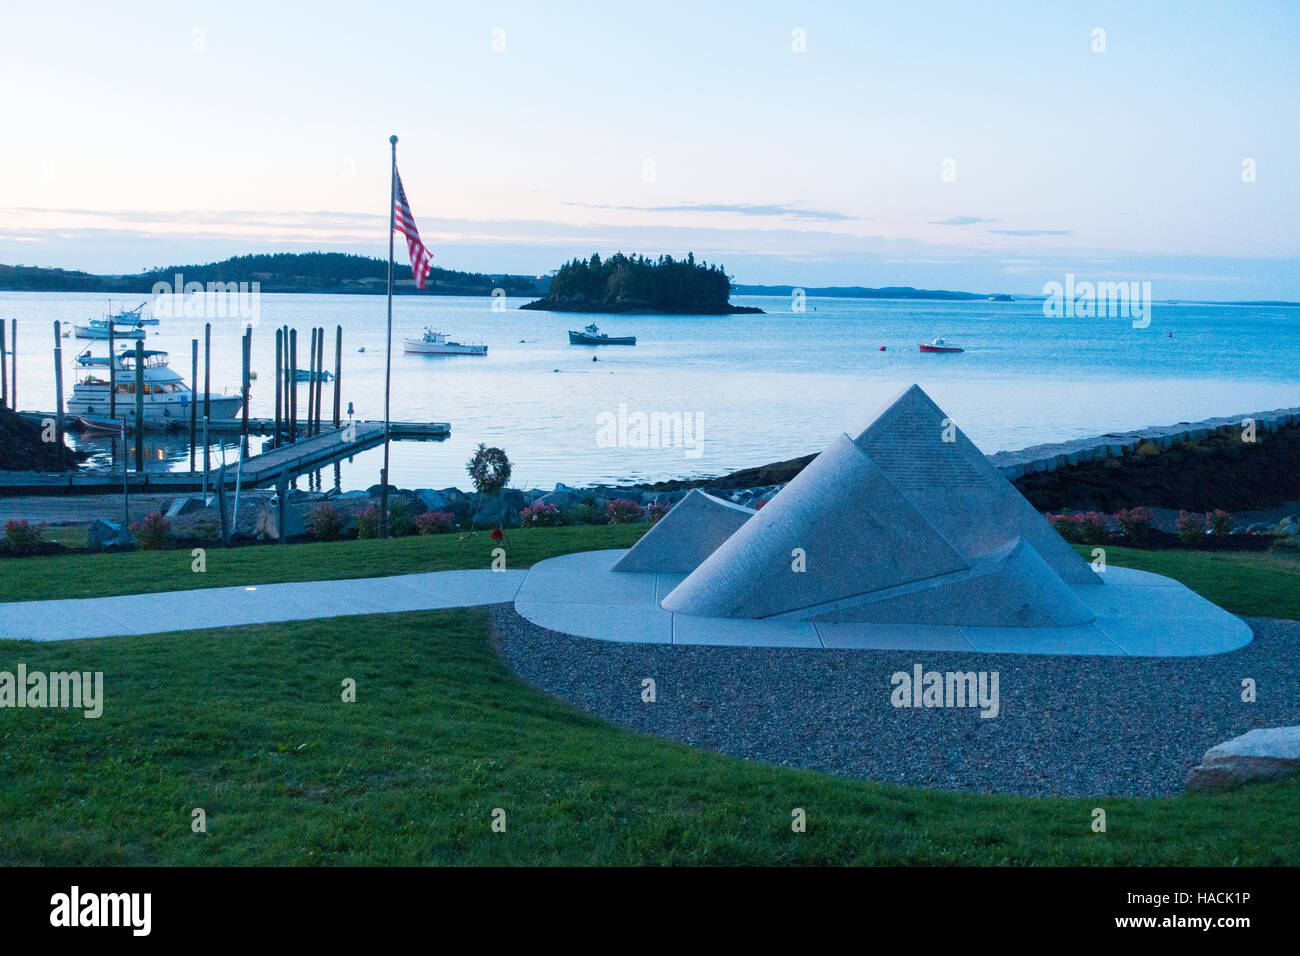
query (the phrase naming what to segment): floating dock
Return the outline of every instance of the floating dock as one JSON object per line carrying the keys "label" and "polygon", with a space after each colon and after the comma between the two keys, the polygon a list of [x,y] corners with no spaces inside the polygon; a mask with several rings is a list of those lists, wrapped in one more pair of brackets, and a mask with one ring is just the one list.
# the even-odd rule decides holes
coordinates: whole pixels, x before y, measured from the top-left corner
{"label": "floating dock", "polygon": [[[292,479],[382,444],[384,440],[384,422],[353,422],[336,429],[331,427],[310,438],[304,438],[246,458],[238,469],[234,461],[227,460],[223,485],[232,489],[237,479],[245,489],[274,485],[285,472]],[[0,472],[0,494],[69,494],[122,492],[124,477],[120,471],[35,472]],[[131,492],[181,493],[203,490],[204,480],[202,471],[166,472],[128,471],[124,480]],[[449,435],[451,427],[446,423],[391,422],[390,427],[392,437],[436,439]],[[208,488],[216,488],[217,468],[208,471]],[[238,435],[240,423],[235,420],[233,432]]]}
{"label": "floating dock", "polygon": [[[389,425],[392,439],[415,440],[436,440],[450,436],[451,424],[444,422],[391,421]],[[207,427],[209,437],[239,435],[242,431],[242,419],[236,418],[209,420]],[[274,420],[270,418],[249,418],[248,429],[250,435],[271,435],[274,430]],[[188,418],[167,428],[159,428],[146,421],[146,432],[180,434],[188,433]],[[57,419],[56,412],[19,411],[21,416],[37,423]],[[79,430],[75,417],[65,413],[65,432],[74,433]],[[356,420],[357,427],[378,425],[382,429],[383,422],[372,420]],[[307,422],[300,419],[297,423],[297,435],[302,436],[307,434]],[[198,425],[198,436],[201,440],[204,425],[200,418]],[[281,431],[288,434],[289,424],[282,420]],[[125,415],[128,425],[132,425],[133,413]],[[323,432],[335,429],[322,423]]]}

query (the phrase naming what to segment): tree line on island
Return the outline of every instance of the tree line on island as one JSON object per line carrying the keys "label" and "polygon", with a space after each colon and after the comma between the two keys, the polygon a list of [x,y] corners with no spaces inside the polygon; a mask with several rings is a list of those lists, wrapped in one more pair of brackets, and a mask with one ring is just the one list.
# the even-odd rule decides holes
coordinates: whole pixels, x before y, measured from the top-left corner
{"label": "tree line on island", "polygon": [[587,260],[576,258],[566,263],[552,276],[547,296],[520,308],[553,311],[605,313],[646,312],[677,314],[721,314],[762,312],[756,308],[730,305],[731,282],[723,266],[696,261],[693,252],[680,261],[666,254],[652,260],[642,255],[629,256],[619,252],[605,260],[595,253]]}

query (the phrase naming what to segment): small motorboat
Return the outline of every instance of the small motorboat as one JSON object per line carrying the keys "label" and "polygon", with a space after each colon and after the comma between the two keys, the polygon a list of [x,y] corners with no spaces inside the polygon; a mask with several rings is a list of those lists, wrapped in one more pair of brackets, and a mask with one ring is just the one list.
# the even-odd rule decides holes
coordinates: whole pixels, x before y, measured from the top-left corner
{"label": "small motorboat", "polygon": [[943,353],[962,353],[964,349],[954,345],[949,345],[943,338],[937,338],[930,344],[919,344],[920,352]]}
{"label": "small motorboat", "polygon": [[75,418],[86,432],[120,435],[124,433],[128,434],[132,432],[131,426],[119,421],[82,416]]}
{"label": "small motorboat", "polygon": [[[318,371],[314,375],[310,369],[297,369],[295,372],[295,380],[298,382],[309,382],[313,380],[327,383],[333,381],[333,376],[331,372],[327,370]],[[255,373],[250,372],[250,377],[255,378]]]}
{"label": "small motorboat", "polygon": [[485,356],[487,352],[487,345],[462,344],[454,341],[449,341],[445,333],[435,332],[426,327],[423,337],[419,339],[404,339],[404,351],[425,354],[454,355],[472,355]]}
{"label": "small motorboat", "polygon": [[570,345],[627,345],[634,346],[636,342],[636,336],[612,337],[599,331],[598,326],[594,323],[586,326],[584,331],[580,332],[572,330],[568,331]]}
{"label": "small motorboat", "polygon": [[[91,319],[86,326],[74,326],[76,338],[95,340],[106,340],[110,337],[108,320],[100,319]],[[135,339],[143,339],[146,335],[146,331],[138,326],[120,326],[114,321],[112,334],[113,338],[126,340]]]}

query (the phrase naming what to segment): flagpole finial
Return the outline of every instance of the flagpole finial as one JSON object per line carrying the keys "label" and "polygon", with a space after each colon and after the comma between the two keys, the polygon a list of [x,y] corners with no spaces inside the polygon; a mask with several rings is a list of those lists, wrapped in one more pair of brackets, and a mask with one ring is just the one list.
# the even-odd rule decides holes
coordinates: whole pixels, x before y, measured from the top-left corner
{"label": "flagpole finial", "polygon": [[398,137],[395,135],[390,135],[390,143],[394,145],[398,142]]}

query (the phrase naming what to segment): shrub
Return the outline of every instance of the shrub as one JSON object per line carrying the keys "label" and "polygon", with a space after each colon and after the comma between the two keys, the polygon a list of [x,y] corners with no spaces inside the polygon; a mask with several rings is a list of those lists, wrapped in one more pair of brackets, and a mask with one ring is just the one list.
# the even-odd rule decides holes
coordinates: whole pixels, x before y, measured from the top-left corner
{"label": "shrub", "polygon": [[1064,514],[1047,514],[1047,519],[1053,528],[1067,541],[1077,543],[1082,541],[1082,535],[1077,515]]}
{"label": "shrub", "polygon": [[313,539],[320,541],[333,541],[341,538],[344,522],[339,510],[331,505],[325,504],[316,507],[312,512],[310,534]]}
{"label": "shrub", "polygon": [[5,523],[5,541],[7,549],[13,554],[23,556],[34,554],[44,542],[44,536],[45,523],[34,525],[25,520],[19,519],[11,519]]}
{"label": "shrub", "polygon": [[1152,530],[1153,512],[1148,508],[1142,507],[1120,510],[1115,515],[1126,537],[1135,543],[1140,543],[1149,538]]}
{"label": "shrub", "polygon": [[573,524],[598,524],[602,523],[602,515],[598,508],[593,504],[582,504],[572,509],[568,515],[568,520]]}
{"label": "shrub", "polygon": [[390,504],[388,514],[388,535],[392,537],[407,536],[416,533],[416,527],[412,519],[409,515],[405,504],[399,501]]}
{"label": "shrub", "polygon": [[652,526],[662,520],[668,513],[671,506],[665,503],[652,503],[646,507],[646,516]]}
{"label": "shrub", "polygon": [[644,510],[641,505],[634,501],[623,499],[615,499],[608,503],[606,513],[610,523],[615,524],[633,523],[642,520],[644,516]]}
{"label": "shrub", "polygon": [[539,502],[526,507],[520,511],[519,517],[521,527],[556,527],[561,525],[562,521],[559,509],[553,504]]}
{"label": "shrub", "polygon": [[1182,510],[1176,522],[1177,535],[1181,543],[1188,546],[1194,546],[1200,544],[1204,538],[1206,529],[1204,517],[1200,514],[1193,514]]}
{"label": "shrub", "polygon": [[423,535],[449,533],[455,529],[455,517],[452,513],[440,512],[427,512],[416,516],[413,521],[418,534]]}
{"label": "shrub", "polygon": [[1210,533],[1217,535],[1231,535],[1233,525],[1231,514],[1221,509],[1205,514]]}
{"label": "shrub", "polygon": [[378,537],[379,521],[379,508],[372,504],[358,514],[356,520],[356,526],[358,538],[371,539]]}
{"label": "shrub", "polygon": [[159,512],[146,515],[142,521],[136,522],[131,525],[131,531],[136,535],[137,547],[142,550],[163,550],[171,543],[170,522]]}
{"label": "shrub", "polygon": [[1108,541],[1107,520],[1105,515],[1096,511],[1092,511],[1076,517],[1080,540],[1087,544],[1104,544]]}

